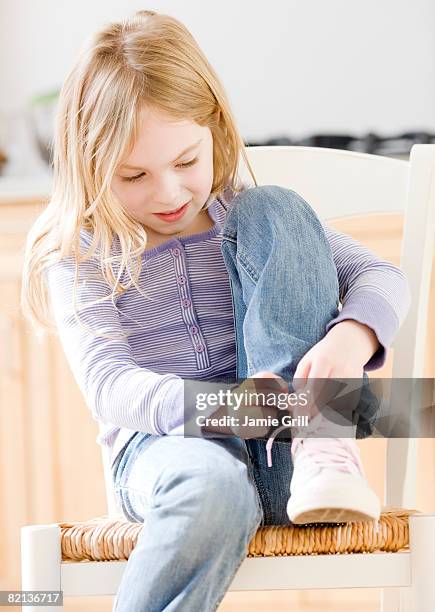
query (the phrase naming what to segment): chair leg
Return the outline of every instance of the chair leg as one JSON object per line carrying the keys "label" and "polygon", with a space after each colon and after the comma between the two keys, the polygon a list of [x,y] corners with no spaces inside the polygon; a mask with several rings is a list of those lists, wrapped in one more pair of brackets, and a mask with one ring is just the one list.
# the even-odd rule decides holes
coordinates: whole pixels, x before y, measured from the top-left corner
{"label": "chair leg", "polygon": [[433,578],[433,569],[435,565],[435,515],[416,515],[410,517],[410,543],[411,565],[411,578],[412,582],[410,592],[413,612],[426,612],[430,610],[435,610],[435,582]]}
{"label": "chair leg", "polygon": [[[26,526],[21,528],[21,590],[56,591],[61,591],[61,534],[60,527],[56,524],[42,525]],[[38,606],[38,612],[62,612],[64,605],[54,606]],[[22,612],[34,612],[35,606],[22,606]]]}

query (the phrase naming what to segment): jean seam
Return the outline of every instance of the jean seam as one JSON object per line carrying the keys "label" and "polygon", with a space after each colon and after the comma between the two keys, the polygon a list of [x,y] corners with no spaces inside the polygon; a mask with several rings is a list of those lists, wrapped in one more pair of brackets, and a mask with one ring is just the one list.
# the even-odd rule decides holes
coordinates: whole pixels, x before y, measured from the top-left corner
{"label": "jean seam", "polygon": [[134,493],[135,494],[143,495],[147,500],[148,502],[148,499],[144,491],[131,486],[123,485],[124,486],[119,485],[116,490],[120,491],[121,490],[122,490]]}
{"label": "jean seam", "polygon": [[[255,266],[244,257],[237,252],[236,257],[236,262],[240,262],[243,267],[244,271],[246,272],[253,282],[258,282],[258,275],[256,271]],[[236,239],[227,239],[234,244],[238,244]]]}
{"label": "jean seam", "polygon": [[257,478],[257,475],[254,469],[254,474],[255,482],[257,483],[258,491],[262,493],[264,502],[263,507],[263,511],[264,519],[263,524],[266,525],[271,521],[272,516],[269,510],[270,509],[271,501],[266,489],[264,487],[261,478]]}
{"label": "jean seam", "polygon": [[244,450],[246,454],[247,459],[248,477],[254,488],[257,504],[257,508],[260,521],[261,522],[263,518],[263,509],[260,497],[258,491],[255,478],[254,469],[251,458],[246,441],[244,441]]}
{"label": "jean seam", "polygon": [[271,505],[271,500],[264,486],[263,487],[262,479],[258,477],[257,473],[254,466],[249,449],[249,445],[246,445],[247,451],[251,461],[252,461],[252,472],[258,496],[260,500],[261,510],[263,517],[262,525],[266,525],[271,520],[272,516],[269,512],[269,509]]}
{"label": "jean seam", "polygon": [[[127,465],[131,457],[134,457],[137,450],[137,444],[136,445],[132,454],[128,456],[123,466],[120,465],[125,459],[126,455],[129,451],[130,446],[134,439],[137,443],[137,435],[140,432],[136,432],[126,443],[119,453],[112,466],[113,483],[114,487],[118,486],[121,482],[122,477],[124,476]],[[118,475],[119,468],[122,467],[118,478],[116,478]],[[114,468],[116,463],[116,469]]]}
{"label": "jean seam", "polygon": [[258,283],[258,274],[254,266],[248,260],[238,253],[236,257],[236,260],[240,263],[243,268],[245,272],[254,283]]}
{"label": "jean seam", "polygon": [[121,508],[123,512],[127,517],[129,521],[140,523],[144,522],[134,510],[130,501],[127,494],[125,495],[122,494],[122,491],[128,493],[128,487],[119,487],[115,490],[119,493],[119,497],[121,504]]}
{"label": "jean seam", "polygon": [[[139,454],[142,450],[142,444],[137,444],[134,448],[131,454],[128,458],[125,466],[121,475],[119,479],[119,486],[122,487],[125,485],[133,467],[135,461]],[[123,483],[121,482],[123,479]],[[143,437],[142,440],[143,442]],[[149,438],[144,438],[147,439]],[[127,453],[127,448],[126,451]]]}

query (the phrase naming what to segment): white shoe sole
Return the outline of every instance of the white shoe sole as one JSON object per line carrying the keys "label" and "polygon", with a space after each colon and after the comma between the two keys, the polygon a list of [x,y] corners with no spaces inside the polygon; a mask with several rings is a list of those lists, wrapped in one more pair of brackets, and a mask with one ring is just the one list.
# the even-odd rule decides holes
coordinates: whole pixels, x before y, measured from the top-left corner
{"label": "white shoe sole", "polygon": [[291,495],[287,505],[287,513],[291,522],[295,524],[320,523],[335,523],[361,521],[375,521],[380,519],[381,506],[379,499],[369,486],[364,481],[360,483],[348,483],[344,487],[342,482],[337,483],[338,487],[329,482],[326,490],[303,491],[300,495]]}

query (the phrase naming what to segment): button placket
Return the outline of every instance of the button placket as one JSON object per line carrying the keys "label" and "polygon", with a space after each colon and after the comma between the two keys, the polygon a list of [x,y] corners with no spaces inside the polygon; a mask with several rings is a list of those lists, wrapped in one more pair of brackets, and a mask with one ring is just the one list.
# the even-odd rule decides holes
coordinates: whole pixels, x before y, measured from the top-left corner
{"label": "button placket", "polygon": [[203,335],[197,320],[192,300],[184,254],[182,250],[176,247],[171,250],[173,258],[176,276],[176,280],[182,308],[182,316],[194,348],[198,369],[204,369],[209,368],[211,364]]}

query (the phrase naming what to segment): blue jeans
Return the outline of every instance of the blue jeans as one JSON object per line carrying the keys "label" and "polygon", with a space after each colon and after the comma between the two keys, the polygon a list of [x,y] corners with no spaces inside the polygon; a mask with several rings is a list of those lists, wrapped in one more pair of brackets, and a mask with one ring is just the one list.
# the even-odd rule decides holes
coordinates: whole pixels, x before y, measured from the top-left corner
{"label": "blue jeans", "polygon": [[[146,524],[128,561],[114,607],[117,612],[148,612],[173,611],[206,612],[216,610],[247,553],[247,546],[260,525],[289,524],[286,508],[293,469],[289,441],[276,440],[273,446],[273,469],[267,467],[265,440],[232,437],[221,439],[190,438],[179,436],[159,436],[138,432],[129,441],[112,466],[115,491],[126,518]],[[261,370],[274,371],[290,382],[299,361],[306,352],[324,336],[327,323],[338,314],[339,294],[337,274],[330,247],[320,222],[311,207],[295,192],[275,186],[253,188],[237,195],[230,207],[223,230],[222,254],[229,274],[233,298],[237,351],[237,377],[245,378]]]}

